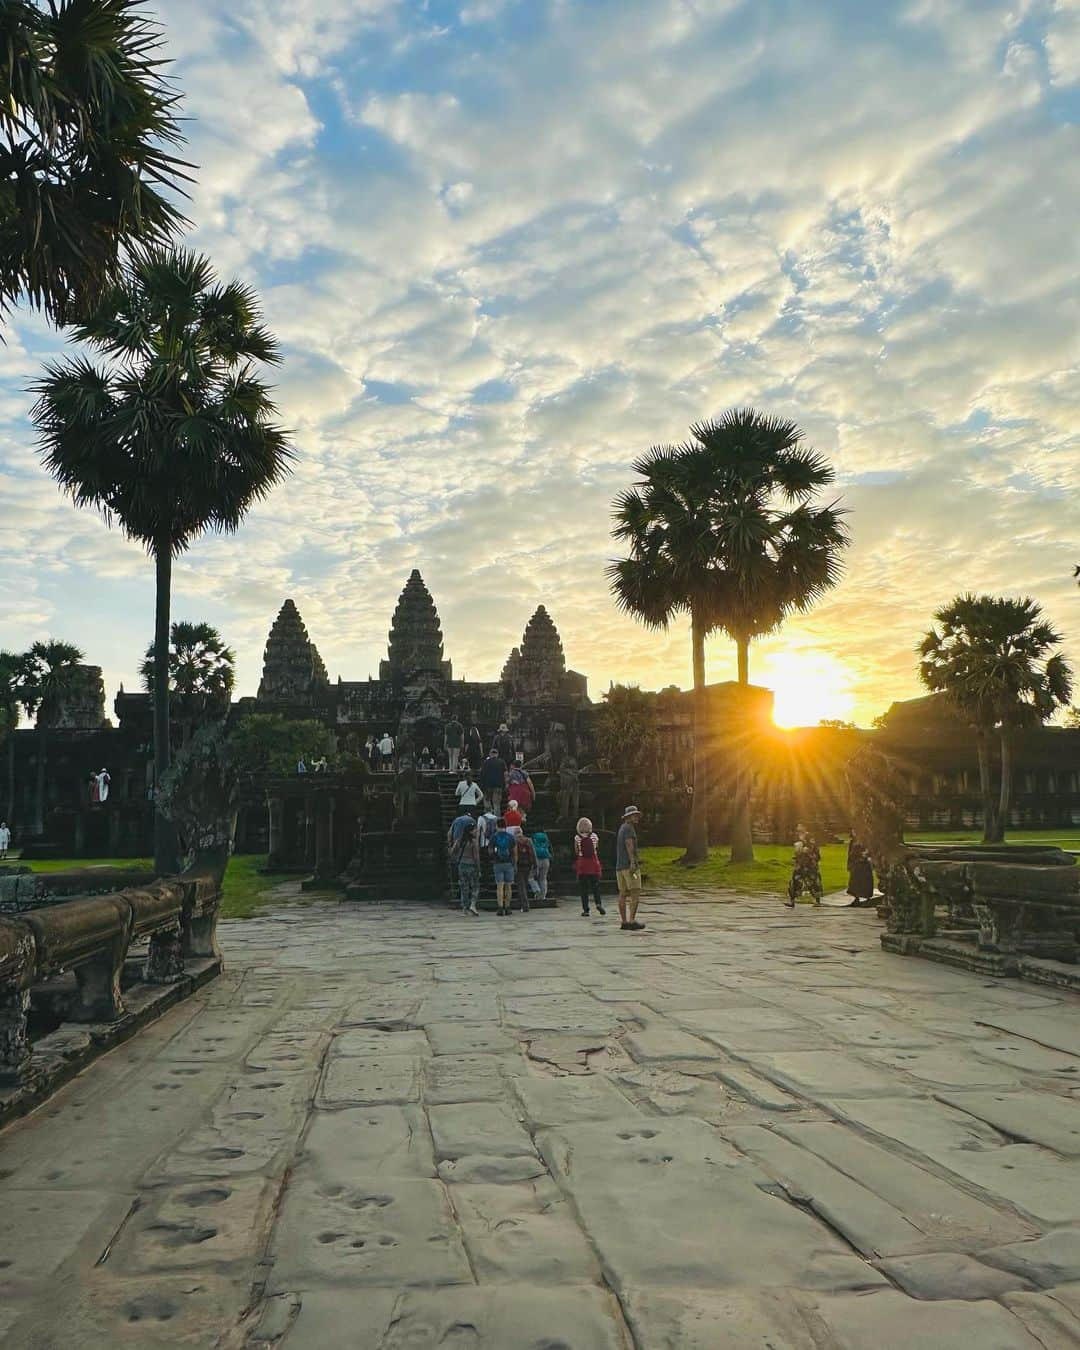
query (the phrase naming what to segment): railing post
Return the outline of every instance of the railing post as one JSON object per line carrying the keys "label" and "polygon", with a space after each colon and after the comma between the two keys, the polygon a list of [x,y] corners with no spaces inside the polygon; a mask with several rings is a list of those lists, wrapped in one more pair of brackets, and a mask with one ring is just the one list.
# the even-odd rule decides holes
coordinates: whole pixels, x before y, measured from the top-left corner
{"label": "railing post", "polygon": [[30,1047],[27,1029],[27,1018],[29,1006],[29,990],[13,985],[2,985],[0,989],[0,1083],[19,1082],[30,1064]]}
{"label": "railing post", "polygon": [[155,932],[150,936],[148,954],[145,967],[145,978],[148,983],[157,984],[166,984],[173,983],[182,978],[184,973],[184,958],[181,926],[179,921],[175,927]]}

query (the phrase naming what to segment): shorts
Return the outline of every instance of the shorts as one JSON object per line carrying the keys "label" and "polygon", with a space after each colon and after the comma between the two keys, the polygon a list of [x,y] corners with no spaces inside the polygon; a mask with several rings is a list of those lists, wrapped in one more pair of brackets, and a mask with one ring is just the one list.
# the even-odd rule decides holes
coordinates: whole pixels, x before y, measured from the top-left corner
{"label": "shorts", "polygon": [[642,888],[640,869],[619,869],[616,874],[619,896],[640,895]]}
{"label": "shorts", "polygon": [[514,884],[516,873],[515,865],[511,862],[502,862],[496,861],[494,864],[494,879],[497,884]]}

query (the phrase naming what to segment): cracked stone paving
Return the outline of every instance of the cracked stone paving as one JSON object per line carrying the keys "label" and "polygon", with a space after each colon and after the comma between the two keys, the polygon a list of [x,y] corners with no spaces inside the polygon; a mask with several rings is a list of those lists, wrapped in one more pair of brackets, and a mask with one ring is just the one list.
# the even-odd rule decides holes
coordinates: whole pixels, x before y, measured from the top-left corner
{"label": "cracked stone paving", "polygon": [[853,1349],[863,1350],[1051,1350],[1080,1344],[1080,998],[1062,991],[987,978],[881,952],[872,912],[784,910],[773,900],[728,897],[725,904],[670,892],[646,898],[644,933],[620,933],[614,911],[583,921],[575,903],[502,921],[423,906],[284,905],[220,927],[227,973],[92,1066],[30,1116],[0,1133],[0,1343],[8,1350],[153,1347],[571,1350]]}

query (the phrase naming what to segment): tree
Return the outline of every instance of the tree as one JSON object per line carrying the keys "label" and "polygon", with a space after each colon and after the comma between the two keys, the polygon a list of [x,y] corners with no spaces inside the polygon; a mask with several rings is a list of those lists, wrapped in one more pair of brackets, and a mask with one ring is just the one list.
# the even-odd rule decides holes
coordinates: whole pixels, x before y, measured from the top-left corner
{"label": "tree", "polygon": [[31,716],[36,713],[37,739],[37,758],[35,804],[31,833],[38,836],[46,832],[46,774],[49,734],[61,711],[65,698],[71,687],[73,675],[83,661],[84,653],[74,644],[57,640],[35,642],[19,662],[19,698],[27,714]]}
{"label": "tree", "polygon": [[177,115],[178,95],[164,77],[159,30],[134,0],[4,0],[0,16],[0,313],[22,297],[63,325],[84,314],[115,276],[126,247],[166,244],[186,222],[167,194],[182,188],[188,167],[168,150],[182,142]]}
{"label": "tree", "polygon": [[1066,712],[1063,719],[1063,725],[1068,728],[1075,729],[1080,729],[1080,707],[1076,706],[1072,706]]}
{"label": "tree", "polygon": [[[975,731],[984,819],[983,842],[1001,842],[1007,829],[1012,787],[1011,747],[1016,731],[1043,724],[1070,701],[1073,675],[1064,658],[1052,650],[1061,644],[1061,636],[1043,619],[1041,607],[1033,600],[967,594],[957,597],[934,614],[936,626],[927,633],[919,646],[920,676],[930,691],[943,693]],[[989,746],[996,735],[999,747],[999,786],[995,802]]]}
{"label": "tree", "polygon": [[[218,284],[207,258],[187,251],[139,255],[89,318],[75,329],[75,336],[107,359],[98,369],[82,356],[50,364],[35,391],[39,396],[33,411],[43,463],[79,506],[94,506],[154,556],[156,575],[154,710],[155,782],[160,782],[170,762],[168,664],[172,560],[206,530],[235,532],[250,507],[286,476],[292,456],[287,433],[271,421],[275,408],[253,363],[279,361],[278,343],[260,323],[256,296],[243,284]],[[175,870],[175,834],[158,810],[155,814],[155,866],[159,873]]]}
{"label": "tree", "polygon": [[614,685],[604,694],[604,701],[595,718],[593,732],[595,745],[600,758],[617,769],[629,781],[644,782],[654,774],[659,746],[658,695],[631,685]]}
{"label": "tree", "polygon": [[[666,628],[676,613],[690,614],[694,660],[695,716],[695,790],[687,861],[703,860],[707,850],[705,756],[701,743],[706,723],[704,645],[706,634],[721,629],[736,642],[739,684],[749,684],[749,647],[754,638],[775,630],[791,612],[806,610],[840,579],[840,554],[850,540],[837,505],[814,506],[814,493],[834,480],[833,470],[821,455],[805,446],[796,424],[749,409],[737,409],[691,428],[691,440],[682,446],[658,446],[633,464],[640,483],[616,500],[614,536],[629,543],[631,558],[611,565],[609,575],[618,604],[652,627]],[[736,789],[731,860],[752,861],[748,775],[741,771]]]}
{"label": "tree", "polygon": [[238,720],[229,737],[240,773],[243,778],[262,783],[268,779],[294,774],[298,760],[333,755],[334,739],[322,723],[313,719],[294,720],[279,714],[248,714]]}
{"label": "tree", "polygon": [[6,820],[10,825],[14,815],[15,743],[14,734],[18,726],[20,715],[23,656],[4,650],[0,654],[0,745],[6,745],[6,767],[4,805],[0,812],[0,822]]}
{"label": "tree", "polygon": [[[235,680],[235,654],[225,643],[218,631],[209,624],[177,621],[171,625],[171,643],[168,656],[170,700],[170,717],[181,729],[181,744],[186,744],[196,729],[206,723],[224,720],[228,713]],[[154,675],[154,647],[151,643],[139,671],[147,691],[153,697]]]}

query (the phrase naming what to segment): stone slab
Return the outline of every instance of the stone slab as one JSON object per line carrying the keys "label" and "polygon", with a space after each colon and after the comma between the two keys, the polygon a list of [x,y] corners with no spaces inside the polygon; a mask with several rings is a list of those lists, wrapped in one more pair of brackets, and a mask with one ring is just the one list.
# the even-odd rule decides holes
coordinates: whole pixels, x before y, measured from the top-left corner
{"label": "stone slab", "polygon": [[999,1063],[971,1054],[969,1046],[956,1049],[948,1048],[926,1049],[882,1049],[874,1054],[874,1064],[890,1067],[923,1083],[936,1087],[972,1088],[977,1087],[1019,1087],[1021,1081],[1017,1074]]}
{"label": "stone slab", "polygon": [[492,1022],[434,1022],[426,1024],[425,1029],[433,1051],[437,1055],[495,1054],[513,1052],[517,1047],[517,1042]]}
{"label": "stone slab", "polygon": [[525,1155],[532,1151],[532,1140],[515,1114],[503,1103],[480,1102],[442,1105],[429,1107],[428,1117],[438,1160],[451,1160],[475,1154],[506,1158]]}
{"label": "stone slab", "polygon": [[1070,1227],[1056,1230],[1033,1240],[997,1247],[982,1254],[984,1261],[1028,1279],[1034,1284],[1045,1288],[1080,1281],[1080,1228]]}
{"label": "stone slab", "polygon": [[396,1178],[421,1177],[433,1178],[436,1174],[434,1152],[426,1117],[417,1105],[361,1106],[315,1113],[304,1138],[301,1158],[323,1179],[354,1179],[359,1176]]}
{"label": "stone slab", "polygon": [[676,1289],[645,1286],[627,1291],[623,1296],[626,1315],[638,1346],[663,1350],[821,1350],[793,1296],[783,1290],[715,1291],[687,1287]]}
{"label": "stone slab", "polygon": [[388,1056],[396,1057],[404,1055],[425,1058],[431,1054],[431,1047],[424,1031],[403,1029],[388,1031],[372,1028],[355,1028],[341,1031],[334,1036],[330,1048],[329,1057],[355,1057],[380,1060]]}
{"label": "stone slab", "polygon": [[912,1297],[922,1300],[955,1300],[966,1301],[997,1300],[1007,1293],[1032,1288],[1031,1284],[1021,1276],[984,1264],[986,1253],[981,1260],[958,1252],[934,1252],[933,1254],[893,1257],[877,1262],[877,1266],[889,1279]]}
{"label": "stone slab", "polygon": [[560,1199],[540,1198],[534,1185],[463,1185],[454,1186],[451,1196],[476,1278],[482,1283],[500,1282],[556,1285],[599,1284],[602,1278],[596,1258],[565,1202]]}
{"label": "stone slab", "polygon": [[975,1019],[985,1026],[1031,1040],[1047,1048],[1076,1056],[1078,1050],[1075,1005],[1069,1000],[1048,1010],[1038,1010],[1002,1013],[987,1013]]}
{"label": "stone slab", "polygon": [[124,1225],[108,1257],[111,1273],[152,1275],[187,1269],[220,1268],[238,1265],[252,1266],[258,1257],[277,1191],[276,1184],[260,1176],[149,1189],[139,1197],[139,1207]]}
{"label": "stone slab", "polygon": [[1046,1350],[1009,1311],[994,1302],[917,1301],[891,1289],[860,1297],[842,1296],[819,1300],[813,1310],[828,1338],[821,1342],[835,1350],[923,1350]]}
{"label": "stone slab", "polygon": [[385,1055],[377,1059],[365,1059],[341,1056],[328,1060],[324,1077],[318,1093],[317,1105],[328,1108],[359,1105],[404,1104],[419,1101],[421,1062],[420,1057],[407,1055]]}
{"label": "stone slab", "polygon": [[321,1179],[303,1165],[294,1173],[275,1226],[272,1251],[271,1293],[329,1284],[388,1287],[432,1286],[471,1282],[471,1272],[445,1188],[439,1181],[376,1177],[367,1182]]}
{"label": "stone slab", "polygon": [[506,1057],[492,1054],[464,1054],[460,1055],[438,1055],[424,1065],[423,1078],[424,1103],[429,1106],[453,1103],[495,1101],[501,1100],[507,1093],[508,1067]]}
{"label": "stone slab", "polygon": [[894,1097],[907,1090],[895,1077],[883,1073],[850,1054],[840,1055],[827,1049],[786,1053],[756,1053],[746,1056],[754,1069],[787,1089],[816,1101],[839,1097]]}
{"label": "stone slab", "polygon": [[1080,1100],[1065,1098],[1044,1093],[1037,1096],[1028,1091],[1014,1093],[937,1093],[938,1099],[984,1121],[1010,1138],[1041,1145],[1065,1156],[1080,1156]]}
{"label": "stone slab", "polygon": [[539,1077],[518,1077],[513,1082],[514,1090],[529,1128],[533,1130],[543,1127],[567,1125],[578,1121],[632,1118],[640,1116],[638,1109],[603,1077],[589,1076]]}

